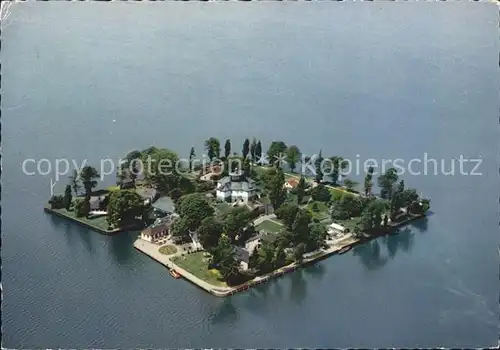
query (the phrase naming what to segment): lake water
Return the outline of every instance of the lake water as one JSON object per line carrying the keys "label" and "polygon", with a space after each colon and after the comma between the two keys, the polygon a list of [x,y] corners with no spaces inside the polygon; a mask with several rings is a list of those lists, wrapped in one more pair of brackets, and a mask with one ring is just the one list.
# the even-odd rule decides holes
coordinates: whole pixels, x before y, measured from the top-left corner
{"label": "lake water", "polygon": [[[493,3],[335,3],[331,2],[173,3],[95,3],[41,2],[15,4],[2,32],[2,139],[3,143],[2,206],[3,347],[15,348],[306,347],[486,347],[496,345],[498,337],[498,155],[498,9]],[[171,279],[165,269],[131,247],[137,232],[109,238],[45,214],[42,207],[50,195],[50,175],[24,175],[21,167],[25,159],[73,159],[99,166],[100,158],[116,159],[132,149],[157,145],[187,155],[192,144],[200,154],[203,141],[209,137],[231,138],[238,152],[245,137],[258,136],[265,144],[274,139],[296,144],[308,155],[323,149],[323,154],[365,159],[422,158],[424,153],[436,159],[481,158],[480,176],[403,176],[405,183],[431,197],[433,215],[390,238],[385,238],[231,298],[217,299],[183,281]],[[65,178],[54,189],[63,191]],[[102,185],[114,184],[112,175]]]}

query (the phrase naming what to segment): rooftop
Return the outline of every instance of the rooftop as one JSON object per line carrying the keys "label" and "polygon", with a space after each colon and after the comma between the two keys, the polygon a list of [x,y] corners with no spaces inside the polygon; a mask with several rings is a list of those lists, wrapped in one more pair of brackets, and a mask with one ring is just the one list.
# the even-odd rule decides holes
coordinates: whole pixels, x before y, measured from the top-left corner
{"label": "rooftop", "polygon": [[217,190],[222,191],[244,191],[248,192],[252,191],[256,189],[254,180],[250,179],[243,175],[231,175],[222,178],[218,182]]}

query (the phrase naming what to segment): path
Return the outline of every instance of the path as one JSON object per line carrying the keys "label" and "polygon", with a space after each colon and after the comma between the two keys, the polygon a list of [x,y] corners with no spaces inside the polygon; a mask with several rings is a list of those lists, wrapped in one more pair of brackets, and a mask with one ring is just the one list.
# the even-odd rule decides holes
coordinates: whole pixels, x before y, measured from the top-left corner
{"label": "path", "polygon": [[190,273],[184,269],[180,267],[171,261],[171,259],[182,254],[184,252],[177,246],[178,252],[171,255],[166,255],[159,252],[160,246],[153,243],[148,242],[139,238],[134,243],[134,247],[141,251],[152,258],[156,260],[165,266],[174,270],[183,276],[183,277],[202,288],[211,293],[225,293],[235,289],[230,287],[225,287],[215,286],[204,281]]}

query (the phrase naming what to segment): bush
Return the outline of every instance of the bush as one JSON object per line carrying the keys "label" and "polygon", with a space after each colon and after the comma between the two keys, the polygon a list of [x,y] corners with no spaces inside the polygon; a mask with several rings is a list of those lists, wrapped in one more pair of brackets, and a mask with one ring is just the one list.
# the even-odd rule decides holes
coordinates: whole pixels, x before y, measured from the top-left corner
{"label": "bush", "polygon": [[210,181],[200,181],[196,183],[196,190],[199,192],[206,192],[211,191],[215,189],[216,185],[214,182]]}
{"label": "bush", "polygon": [[52,209],[60,209],[64,208],[64,197],[60,195],[53,195],[48,202],[50,205]]}
{"label": "bush", "polygon": [[317,203],[315,202],[314,202],[311,209],[313,210],[311,211],[318,212],[319,210],[319,208]]}
{"label": "bush", "polygon": [[311,196],[313,200],[322,202],[326,202],[330,201],[331,195],[330,191],[324,186],[324,185],[320,184],[318,186],[314,187],[311,191]]}
{"label": "bush", "polygon": [[78,217],[87,217],[90,211],[90,204],[88,200],[84,198],[80,198],[75,201],[74,209],[75,207],[75,215]]}

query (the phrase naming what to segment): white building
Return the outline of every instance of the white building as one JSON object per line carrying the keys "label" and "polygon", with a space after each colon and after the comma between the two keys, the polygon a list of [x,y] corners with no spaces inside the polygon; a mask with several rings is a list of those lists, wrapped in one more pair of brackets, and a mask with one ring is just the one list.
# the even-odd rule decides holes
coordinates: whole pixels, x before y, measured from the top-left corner
{"label": "white building", "polygon": [[159,218],[150,226],[141,231],[141,239],[150,242],[154,243],[166,237],[170,234],[170,231],[173,220],[173,216],[169,217]]}
{"label": "white building", "polygon": [[333,233],[338,233],[342,234],[350,232],[348,231],[350,230],[338,224],[334,223],[333,223],[328,226],[328,233],[332,234]]}
{"label": "white building", "polygon": [[257,193],[257,190],[253,180],[246,177],[240,172],[235,172],[219,180],[217,184],[216,191],[216,197],[221,200],[232,202],[242,201],[246,203],[247,202],[255,197]]}

